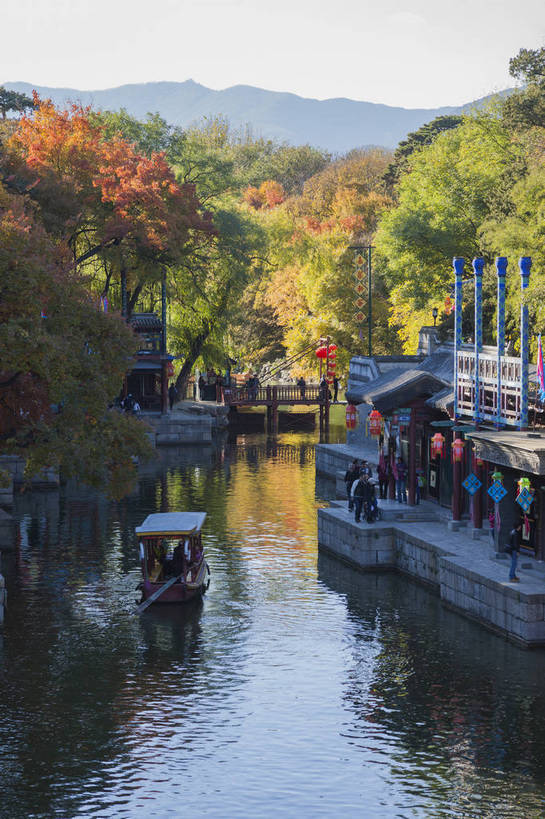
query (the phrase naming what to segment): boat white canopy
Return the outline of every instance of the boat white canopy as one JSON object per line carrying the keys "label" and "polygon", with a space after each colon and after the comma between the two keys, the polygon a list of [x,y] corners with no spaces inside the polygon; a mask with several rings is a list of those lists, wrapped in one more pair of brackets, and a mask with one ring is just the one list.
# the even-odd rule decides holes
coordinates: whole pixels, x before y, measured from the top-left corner
{"label": "boat white canopy", "polygon": [[206,518],[206,512],[173,512],[171,513],[156,513],[149,515],[140,526],[135,529],[136,534],[143,536],[176,536],[180,534],[189,534],[199,532]]}

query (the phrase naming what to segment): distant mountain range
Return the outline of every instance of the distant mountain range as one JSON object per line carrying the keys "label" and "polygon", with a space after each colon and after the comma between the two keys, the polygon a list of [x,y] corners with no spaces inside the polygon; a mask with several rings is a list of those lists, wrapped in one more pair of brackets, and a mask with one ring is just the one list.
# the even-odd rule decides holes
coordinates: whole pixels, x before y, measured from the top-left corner
{"label": "distant mountain range", "polygon": [[275,92],[244,85],[238,85],[219,91],[212,90],[191,80],[183,82],[159,82],[123,85],[112,89],[88,91],[66,88],[51,88],[21,82],[5,83],[5,88],[29,94],[36,88],[41,97],[50,98],[59,106],[71,100],[103,110],[116,110],[123,108],[138,118],[144,118],[148,112],[157,112],[171,124],[187,126],[205,117],[224,115],[235,129],[250,124],[255,134],[294,144],[310,144],[337,153],[344,153],[353,148],[373,145],[393,148],[409,133],[437,116],[456,113],[483,105],[491,97],[486,97],[459,107],[445,107],[429,109],[409,109],[341,98],[322,100],[304,98],[291,93]]}

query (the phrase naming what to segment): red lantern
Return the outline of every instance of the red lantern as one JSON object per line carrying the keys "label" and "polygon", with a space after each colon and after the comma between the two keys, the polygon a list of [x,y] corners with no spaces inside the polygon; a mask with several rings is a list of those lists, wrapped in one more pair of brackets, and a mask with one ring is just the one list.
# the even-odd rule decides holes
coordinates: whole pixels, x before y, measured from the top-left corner
{"label": "red lantern", "polygon": [[453,463],[457,463],[462,461],[465,444],[460,438],[456,438],[452,444],[452,459]]}
{"label": "red lantern", "polygon": [[330,346],[329,344],[329,349],[330,355],[336,351],[337,349],[337,345],[333,344],[331,344]]}
{"label": "red lantern", "polygon": [[444,457],[444,445],[445,439],[443,435],[439,432],[434,434],[431,440],[431,455],[432,459],[438,457]]}
{"label": "red lantern", "polygon": [[346,407],[346,425],[347,429],[355,429],[357,422],[357,411],[355,406],[349,403]]}
{"label": "red lantern", "polygon": [[372,410],[369,416],[369,431],[371,436],[375,437],[379,437],[381,433],[382,429],[382,423],[383,419],[382,416],[378,410]]}
{"label": "red lantern", "polygon": [[327,358],[327,350],[325,346],[320,346],[316,351],[316,356],[321,359],[323,359]]}
{"label": "red lantern", "polygon": [[175,373],[174,366],[173,364],[170,360],[167,364],[167,369],[166,367],[167,373],[167,377],[170,378],[174,377]]}
{"label": "red lantern", "polygon": [[447,296],[445,300],[444,305],[445,312],[448,316],[454,309],[454,303],[450,296]]}

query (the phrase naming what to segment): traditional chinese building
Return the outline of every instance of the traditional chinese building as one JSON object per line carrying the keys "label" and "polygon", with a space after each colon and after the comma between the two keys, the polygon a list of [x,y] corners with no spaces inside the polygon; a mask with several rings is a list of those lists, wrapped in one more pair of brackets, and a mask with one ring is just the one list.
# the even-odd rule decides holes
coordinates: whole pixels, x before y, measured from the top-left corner
{"label": "traditional chinese building", "polygon": [[139,347],[134,365],[127,377],[126,386],[126,393],[131,394],[138,401],[143,411],[168,412],[168,378],[174,374],[172,365],[173,357],[166,352],[166,342],[163,322],[155,313],[133,313],[130,320],[131,326],[139,338]]}
{"label": "traditional chinese building", "polygon": [[[531,260],[524,256],[519,263],[521,294],[520,355],[506,356],[505,333],[505,283],[508,260],[500,256],[496,261],[497,283],[496,346],[483,346],[482,309],[482,289],[483,259],[474,259],[471,285],[475,303],[474,337],[470,343],[464,343],[462,337],[463,286],[468,280],[463,258],[454,259],[454,336],[450,342],[440,344],[433,328],[422,328],[418,356],[355,358],[351,361],[347,398],[358,405],[362,421],[372,407],[380,411],[384,419],[384,444],[389,453],[401,454],[409,467],[409,503],[414,502],[417,474],[425,476],[425,496],[452,509],[452,526],[456,527],[464,516],[471,515],[474,536],[487,531],[491,512],[497,547],[502,548],[514,523],[522,523],[522,544],[529,552],[542,560],[545,555],[545,437],[535,426],[543,411],[536,399],[535,378],[529,360],[528,312],[524,302],[524,294],[529,282]],[[431,443],[433,437],[441,444],[432,450]]]}

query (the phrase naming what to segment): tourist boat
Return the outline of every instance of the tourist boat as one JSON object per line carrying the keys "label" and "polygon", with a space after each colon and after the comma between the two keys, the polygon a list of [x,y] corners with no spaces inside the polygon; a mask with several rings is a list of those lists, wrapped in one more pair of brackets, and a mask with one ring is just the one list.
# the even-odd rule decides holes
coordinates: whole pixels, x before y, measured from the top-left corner
{"label": "tourist boat", "polygon": [[201,530],[207,515],[203,512],[174,512],[150,514],[135,531],[139,538],[139,552],[143,579],[138,587],[142,592],[142,601],[137,611],[142,611],[153,603],[183,603],[203,594],[208,586],[209,567],[204,558]]}

